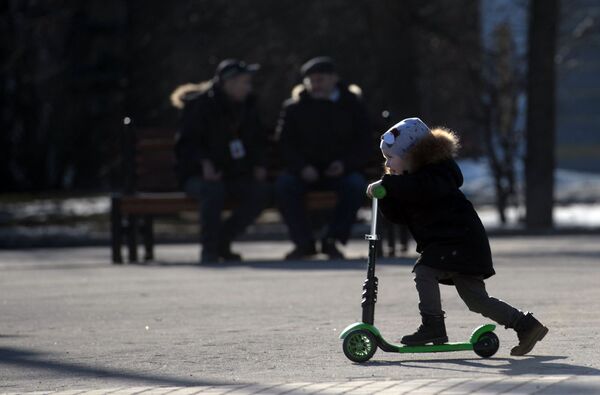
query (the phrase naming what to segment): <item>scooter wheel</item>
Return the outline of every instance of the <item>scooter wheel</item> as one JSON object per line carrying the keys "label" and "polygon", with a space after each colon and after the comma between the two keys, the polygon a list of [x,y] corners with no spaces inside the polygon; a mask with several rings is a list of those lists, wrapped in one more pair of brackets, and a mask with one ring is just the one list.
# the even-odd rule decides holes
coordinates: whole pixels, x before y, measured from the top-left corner
{"label": "scooter wheel", "polygon": [[495,354],[499,348],[499,340],[497,336],[494,332],[486,332],[480,336],[477,342],[473,346],[474,352],[479,356],[483,358],[489,358]]}
{"label": "scooter wheel", "polygon": [[343,351],[347,358],[354,362],[361,363],[368,361],[375,353],[377,349],[377,342],[375,337],[369,330],[357,330],[349,333],[345,338],[343,344]]}

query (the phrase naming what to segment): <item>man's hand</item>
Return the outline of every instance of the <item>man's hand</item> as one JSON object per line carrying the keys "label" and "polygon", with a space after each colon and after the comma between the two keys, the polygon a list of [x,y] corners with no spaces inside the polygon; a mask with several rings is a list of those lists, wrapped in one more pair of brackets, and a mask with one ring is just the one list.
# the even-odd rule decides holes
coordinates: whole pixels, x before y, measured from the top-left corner
{"label": "man's hand", "polygon": [[212,162],[209,160],[203,160],[202,165],[203,175],[203,179],[206,181],[218,181],[221,179],[222,173],[216,171],[214,166]]}
{"label": "man's hand", "polygon": [[375,182],[368,185],[366,193],[369,198],[373,198],[373,194],[372,193],[373,189],[381,185],[383,181],[379,180]]}
{"label": "man's hand", "polygon": [[338,160],[332,162],[325,172],[326,177],[338,177],[342,175],[344,171],[344,166],[342,161]]}
{"label": "man's hand", "polygon": [[267,172],[266,168],[261,166],[258,166],[254,168],[254,176],[257,181],[261,181],[261,182],[266,180]]}
{"label": "man's hand", "polygon": [[319,176],[319,175],[315,167],[309,165],[305,167],[304,167],[301,172],[301,176],[303,180],[309,183],[312,183],[318,180]]}

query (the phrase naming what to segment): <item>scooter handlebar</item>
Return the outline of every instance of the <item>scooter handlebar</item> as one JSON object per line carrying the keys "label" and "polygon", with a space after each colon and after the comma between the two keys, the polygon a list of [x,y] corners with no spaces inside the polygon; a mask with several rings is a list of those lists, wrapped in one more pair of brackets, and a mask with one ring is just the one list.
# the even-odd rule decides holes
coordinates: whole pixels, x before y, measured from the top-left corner
{"label": "scooter handlebar", "polygon": [[372,189],[371,193],[374,199],[382,199],[386,196],[387,192],[384,186],[380,185],[378,185],[378,186]]}

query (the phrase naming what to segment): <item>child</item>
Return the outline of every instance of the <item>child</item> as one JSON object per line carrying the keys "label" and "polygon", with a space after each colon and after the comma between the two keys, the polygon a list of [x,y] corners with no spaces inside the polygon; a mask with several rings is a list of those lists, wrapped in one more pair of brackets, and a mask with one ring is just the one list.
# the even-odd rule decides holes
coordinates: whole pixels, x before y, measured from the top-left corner
{"label": "child", "polygon": [[470,310],[481,314],[517,332],[519,344],[511,350],[511,355],[521,356],[526,354],[547,334],[548,329],[529,313],[524,313],[502,301],[487,294],[484,280],[495,274],[488,239],[484,228],[472,205],[459,189],[463,183],[462,173],[453,158],[458,148],[458,139],[451,131],[440,128],[431,130],[418,118],[409,118],[398,123],[382,136],[380,147],[385,158],[386,173],[381,180],[369,185],[366,193],[372,197],[372,189],[380,184],[388,191],[379,206],[384,216],[394,223],[402,223],[407,225],[417,243],[417,251],[421,254],[414,267],[416,287],[419,295],[419,308],[422,318],[422,324],[414,334],[402,337],[401,342],[406,345],[440,344],[448,342],[438,283],[455,286],[459,294]]}

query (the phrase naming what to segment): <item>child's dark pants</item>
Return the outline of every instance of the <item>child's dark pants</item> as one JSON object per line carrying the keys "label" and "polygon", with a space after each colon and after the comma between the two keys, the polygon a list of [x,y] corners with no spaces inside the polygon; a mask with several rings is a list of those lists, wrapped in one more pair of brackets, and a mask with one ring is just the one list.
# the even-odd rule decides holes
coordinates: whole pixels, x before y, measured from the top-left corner
{"label": "child's dark pants", "polygon": [[416,286],[419,296],[419,309],[422,314],[439,316],[444,314],[441,304],[441,299],[439,285],[439,280],[447,280],[451,279],[454,283],[459,295],[470,310],[481,314],[508,328],[513,328],[515,324],[523,315],[521,311],[498,299],[489,296],[486,290],[484,280],[479,276],[465,275],[454,272],[449,272],[440,270],[420,264],[414,268]]}

